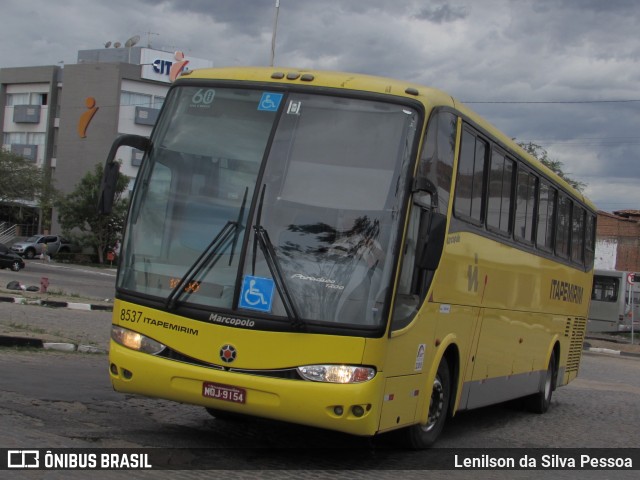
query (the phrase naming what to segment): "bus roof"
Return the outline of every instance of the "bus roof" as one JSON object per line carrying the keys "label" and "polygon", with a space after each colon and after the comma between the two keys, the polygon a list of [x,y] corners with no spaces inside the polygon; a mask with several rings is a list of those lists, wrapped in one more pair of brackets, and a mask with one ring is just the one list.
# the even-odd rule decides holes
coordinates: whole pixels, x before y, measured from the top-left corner
{"label": "bus roof", "polygon": [[402,80],[385,77],[348,72],[278,67],[223,67],[217,68],[190,70],[186,71],[178,78],[177,83],[191,79],[212,79],[280,84],[299,84],[320,87],[342,89],[403,97],[421,102],[427,111],[437,107],[448,107],[456,110],[499,142],[513,154],[523,159],[533,168],[551,180],[591,209],[596,212],[595,205],[558,175],[522,148],[512,139],[471,109],[448,94],[438,89]]}

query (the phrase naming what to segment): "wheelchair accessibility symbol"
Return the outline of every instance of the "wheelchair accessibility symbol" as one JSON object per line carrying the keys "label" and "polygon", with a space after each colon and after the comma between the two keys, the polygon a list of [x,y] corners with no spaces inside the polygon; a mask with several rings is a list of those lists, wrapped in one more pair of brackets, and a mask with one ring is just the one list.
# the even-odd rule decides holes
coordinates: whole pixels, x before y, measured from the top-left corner
{"label": "wheelchair accessibility symbol", "polygon": [[239,307],[242,308],[255,310],[265,312],[271,312],[274,289],[274,281],[271,279],[252,276],[245,276],[243,283]]}
{"label": "wheelchair accessibility symbol", "polygon": [[274,112],[277,111],[283,97],[283,94],[278,93],[264,92],[262,95],[258,108],[258,110],[265,111],[270,111]]}

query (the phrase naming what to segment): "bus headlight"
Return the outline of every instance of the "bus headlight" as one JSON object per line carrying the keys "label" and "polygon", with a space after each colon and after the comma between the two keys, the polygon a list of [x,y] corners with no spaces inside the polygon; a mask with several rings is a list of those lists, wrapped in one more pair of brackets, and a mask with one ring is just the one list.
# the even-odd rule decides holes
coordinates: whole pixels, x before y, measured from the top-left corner
{"label": "bus headlight", "polygon": [[111,334],[111,338],[117,343],[130,349],[154,355],[159,353],[166,348],[166,346],[154,340],[136,332],[114,325],[112,325]]}
{"label": "bus headlight", "polygon": [[302,377],[308,380],[320,382],[348,384],[346,383],[359,383],[369,381],[375,376],[376,372],[375,368],[359,366],[341,365],[310,365],[298,367],[297,370]]}

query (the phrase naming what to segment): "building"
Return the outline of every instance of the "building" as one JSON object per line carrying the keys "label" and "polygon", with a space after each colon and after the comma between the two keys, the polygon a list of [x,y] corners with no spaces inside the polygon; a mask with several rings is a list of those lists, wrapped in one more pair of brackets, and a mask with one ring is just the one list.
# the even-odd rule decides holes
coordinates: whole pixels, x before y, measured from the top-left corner
{"label": "building", "polygon": [[[150,134],[169,86],[169,70],[175,60],[174,53],[134,46],[126,48],[109,48],[79,51],[76,64],[60,66],[38,66],[0,69],[0,120],[2,147],[33,162],[35,167],[42,168],[55,187],[63,193],[70,193],[82,177],[99,163],[104,162],[113,141],[120,134]],[[60,231],[55,210],[51,219],[43,219],[37,203],[27,199],[20,203],[19,209],[0,206],[0,222],[19,224],[22,236],[41,232],[50,223],[52,232]],[[122,164],[121,172],[131,178],[132,185],[142,159],[141,152],[123,148],[119,153]],[[189,58],[189,68],[204,68],[212,66],[212,61]]]}
{"label": "building", "polygon": [[611,213],[599,211],[597,221],[595,268],[599,269],[640,272],[640,210],[624,210]]}

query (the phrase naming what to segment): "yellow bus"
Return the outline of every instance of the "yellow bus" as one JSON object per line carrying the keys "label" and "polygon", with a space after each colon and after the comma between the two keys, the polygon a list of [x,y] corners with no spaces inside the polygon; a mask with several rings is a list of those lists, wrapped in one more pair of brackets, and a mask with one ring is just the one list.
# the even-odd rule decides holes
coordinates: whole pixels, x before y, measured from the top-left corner
{"label": "yellow bus", "polygon": [[412,448],[430,447],[439,435],[447,418],[457,412],[522,397],[532,411],[546,412],[554,389],[577,377],[590,299],[595,237],[595,208],[589,201],[475,113],[443,92],[402,81],[350,73],[272,68],[223,68],[190,71],[179,77],[171,87],[150,138],[124,135],[115,140],[106,163],[100,207],[105,214],[111,211],[120,146],[145,152],[133,191],[121,250],[110,349],[110,378],[116,390],[202,406],[214,416],[257,416],[365,436],[394,431]]}

